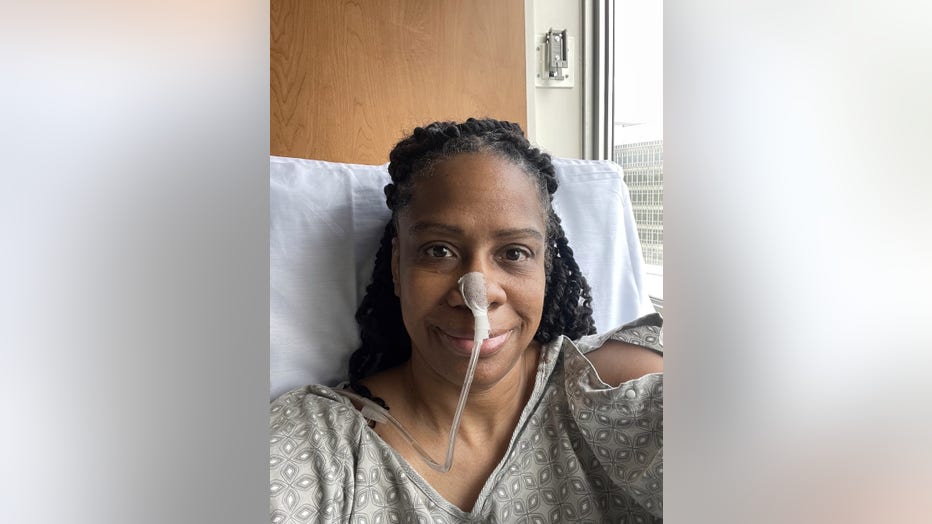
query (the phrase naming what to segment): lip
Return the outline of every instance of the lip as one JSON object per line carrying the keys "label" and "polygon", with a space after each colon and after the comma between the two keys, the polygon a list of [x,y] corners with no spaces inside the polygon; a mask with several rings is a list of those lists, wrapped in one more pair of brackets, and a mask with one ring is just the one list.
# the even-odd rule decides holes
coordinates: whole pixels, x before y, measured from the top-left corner
{"label": "lip", "polygon": [[[455,352],[465,356],[471,356],[474,342],[471,332],[467,337],[461,336],[464,333],[450,334],[442,330],[439,330],[441,336],[447,344],[447,346]],[[488,339],[483,340],[479,353],[480,358],[490,356],[495,354],[505,345],[514,330],[503,330],[493,331]]]}

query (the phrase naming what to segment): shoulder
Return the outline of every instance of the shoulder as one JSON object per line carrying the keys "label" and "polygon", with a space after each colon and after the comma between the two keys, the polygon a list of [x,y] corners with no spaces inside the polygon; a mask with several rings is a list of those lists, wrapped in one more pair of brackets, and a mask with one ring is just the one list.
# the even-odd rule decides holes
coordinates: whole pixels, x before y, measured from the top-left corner
{"label": "shoulder", "polygon": [[579,347],[581,352],[586,353],[593,351],[603,346],[606,342],[615,341],[637,346],[659,354],[663,354],[663,340],[662,335],[663,317],[657,313],[652,313],[638,318],[621,326],[597,334],[584,336],[572,341]]}
{"label": "shoulder", "polygon": [[283,439],[314,440],[325,437],[325,442],[313,442],[317,444],[326,444],[331,447],[344,447],[350,442],[358,441],[365,422],[348,401],[334,392],[330,387],[315,385],[298,387],[285,393],[273,401],[270,406],[270,428],[273,446]]}
{"label": "shoulder", "polygon": [[604,383],[611,386],[617,386],[629,380],[635,379],[651,373],[663,373],[662,317],[658,314],[654,313],[635,320],[618,328],[600,334],[583,337],[574,342],[580,354],[584,355]]}
{"label": "shoulder", "polygon": [[345,405],[343,398],[334,392],[331,387],[319,385],[307,385],[295,388],[284,393],[271,402],[270,407],[271,414],[275,416],[292,417],[297,416],[299,412],[317,411],[331,408],[335,405]]}

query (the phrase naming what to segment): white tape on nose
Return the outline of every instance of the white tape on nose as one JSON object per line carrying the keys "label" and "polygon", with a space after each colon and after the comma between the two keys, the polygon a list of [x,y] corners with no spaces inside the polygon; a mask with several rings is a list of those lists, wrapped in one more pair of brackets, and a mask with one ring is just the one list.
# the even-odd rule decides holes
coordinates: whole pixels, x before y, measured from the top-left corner
{"label": "white tape on nose", "polygon": [[464,298],[466,304],[475,315],[478,312],[486,312],[488,308],[488,303],[483,274],[478,272],[471,272],[463,275],[458,281],[460,287],[460,291]]}
{"label": "white tape on nose", "polygon": [[488,307],[488,302],[484,277],[481,272],[471,272],[463,275],[458,281],[459,287],[465,303],[473,314],[475,322],[474,333],[474,338],[477,342],[488,338],[490,331],[490,326],[487,313]]}

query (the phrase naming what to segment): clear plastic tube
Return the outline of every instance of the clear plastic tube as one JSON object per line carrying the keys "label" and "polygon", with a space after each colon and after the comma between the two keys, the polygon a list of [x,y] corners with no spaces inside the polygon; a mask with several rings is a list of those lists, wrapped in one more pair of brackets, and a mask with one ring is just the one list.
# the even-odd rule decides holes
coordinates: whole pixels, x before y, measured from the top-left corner
{"label": "clear plastic tube", "polygon": [[452,466],[456,437],[478,359],[482,342],[489,337],[489,323],[487,313],[488,306],[483,274],[474,272],[465,275],[459,279],[458,283],[465,302],[474,315],[474,341],[469,363],[450,430],[447,450],[444,461],[440,463],[428,454],[414,437],[405,429],[403,425],[386,410],[370,399],[346,390],[333,390],[338,393],[360,404],[363,417],[378,422],[392,424],[412,446],[428,466],[442,473],[449,471]]}

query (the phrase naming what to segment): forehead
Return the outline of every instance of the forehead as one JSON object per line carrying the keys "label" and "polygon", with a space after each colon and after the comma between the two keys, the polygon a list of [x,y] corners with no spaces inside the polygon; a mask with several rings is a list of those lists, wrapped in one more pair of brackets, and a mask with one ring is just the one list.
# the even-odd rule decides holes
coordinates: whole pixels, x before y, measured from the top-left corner
{"label": "forehead", "polygon": [[429,172],[417,176],[411,200],[398,218],[410,224],[416,221],[433,221],[452,225],[497,228],[533,227],[544,234],[544,210],[541,203],[537,185],[530,175],[514,163],[496,154],[484,153],[465,153],[437,162]]}

